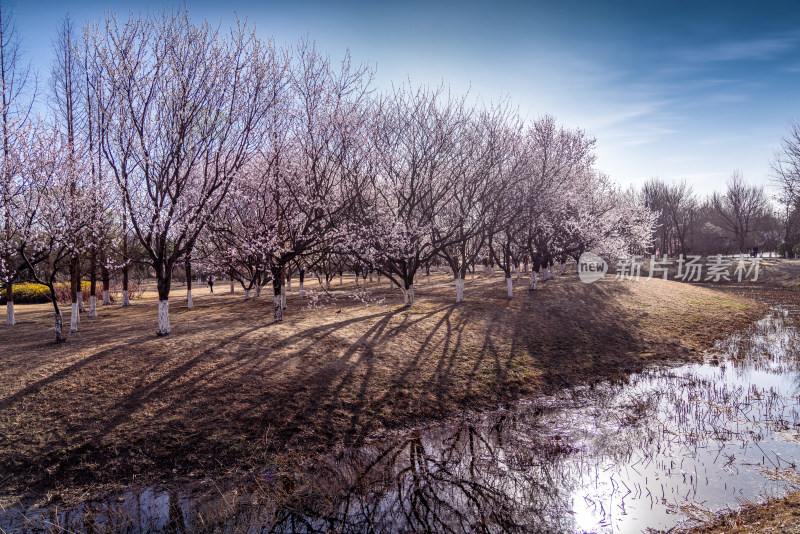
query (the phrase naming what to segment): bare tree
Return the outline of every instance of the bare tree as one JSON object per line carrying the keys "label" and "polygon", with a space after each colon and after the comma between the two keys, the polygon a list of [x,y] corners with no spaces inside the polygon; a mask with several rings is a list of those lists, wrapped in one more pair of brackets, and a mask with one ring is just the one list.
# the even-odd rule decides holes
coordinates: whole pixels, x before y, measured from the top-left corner
{"label": "bare tree", "polygon": [[721,229],[736,246],[741,254],[745,252],[747,240],[758,222],[769,213],[769,204],[762,187],[749,185],[744,181],[741,172],[736,170],[727,183],[727,190],[723,196],[717,192],[713,193],[710,200],[712,223]]}
{"label": "bare tree", "polygon": [[795,122],[790,125],[788,133],[782,138],[780,151],[774,155],[772,165],[773,181],[778,188],[777,200],[781,208],[781,215],[783,230],[784,254],[788,259],[792,245],[798,238],[797,233],[800,226],[800,178],[800,122]]}
{"label": "bare tree", "polygon": [[654,237],[657,249],[663,254],[685,254],[689,252],[692,233],[698,217],[699,203],[691,187],[684,181],[675,182],[668,184],[658,178],[652,178],[643,185],[642,192],[642,197],[646,207],[656,214],[656,227]]}

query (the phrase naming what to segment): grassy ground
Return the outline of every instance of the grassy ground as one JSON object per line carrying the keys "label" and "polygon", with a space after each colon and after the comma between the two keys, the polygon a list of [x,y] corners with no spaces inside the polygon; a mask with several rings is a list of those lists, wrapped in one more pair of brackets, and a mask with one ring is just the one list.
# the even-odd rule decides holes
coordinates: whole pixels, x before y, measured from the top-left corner
{"label": "grassy ground", "polygon": [[352,297],[353,281],[332,285],[334,299],[322,298],[323,308],[305,309],[310,301],[291,294],[283,324],[273,324],[271,296],[244,302],[241,290],[234,296],[223,283],[212,296],[205,287],[194,291],[194,310],[185,308],[185,290],[175,290],[171,300],[172,336],[155,337],[157,308],[154,292],[125,309],[115,305],[101,308],[97,320],[84,319],[65,344],[53,345],[51,308],[47,305],[17,306],[19,325],[0,327],[3,351],[0,355],[0,505],[25,497],[67,503],[129,484],[193,478],[263,463],[271,453],[289,450],[324,451],[339,444],[356,445],[381,432],[509,402],[524,396],[628,373],[657,362],[692,359],[719,338],[761,316],[766,306],[741,296],[675,282],[600,282],[587,286],[570,273],[545,283],[530,293],[523,278],[512,299],[507,299],[505,282],[498,276],[466,283],[465,302],[455,306],[452,283],[444,274],[417,285],[417,303],[405,310],[400,291],[389,291],[386,281],[371,285],[367,304]]}

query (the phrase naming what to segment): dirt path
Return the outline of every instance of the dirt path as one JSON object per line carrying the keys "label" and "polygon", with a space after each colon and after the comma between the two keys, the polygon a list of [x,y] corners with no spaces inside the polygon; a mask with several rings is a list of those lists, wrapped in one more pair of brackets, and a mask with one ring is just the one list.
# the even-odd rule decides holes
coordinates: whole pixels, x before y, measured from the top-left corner
{"label": "dirt path", "polygon": [[285,322],[273,324],[270,297],[243,302],[243,295],[207,295],[207,288],[194,292],[195,309],[187,310],[178,290],[171,300],[173,334],[165,339],[155,337],[156,305],[153,294],[125,309],[113,306],[100,309],[98,319],[81,321],[79,332],[62,345],[52,345],[50,308],[46,305],[18,306],[18,326],[0,326],[3,345],[14,348],[0,356],[0,472],[3,503],[25,496],[44,502],[71,502],[131,484],[188,479],[262,464],[271,453],[291,450],[311,453],[342,445],[356,445],[381,432],[513,401],[523,396],[629,373],[656,362],[693,359],[716,340],[760,317],[766,305],[741,296],[675,282],[601,282],[586,286],[570,273],[528,293],[524,278],[510,301],[501,277],[467,283],[464,303],[454,306],[454,290],[446,276],[435,276],[430,287],[423,280],[417,289],[418,302],[410,309],[401,308],[400,291],[389,291],[386,282],[371,285],[368,305],[351,297],[352,285],[333,285],[335,300],[322,299],[323,308],[305,309],[310,300],[289,296]]}

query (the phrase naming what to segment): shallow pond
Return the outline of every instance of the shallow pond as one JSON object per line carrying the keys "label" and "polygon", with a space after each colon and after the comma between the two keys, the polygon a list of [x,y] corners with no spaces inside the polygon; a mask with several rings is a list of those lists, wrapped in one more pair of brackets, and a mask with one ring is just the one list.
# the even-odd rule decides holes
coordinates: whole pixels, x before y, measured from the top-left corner
{"label": "shallow pond", "polygon": [[22,532],[48,530],[135,532],[411,532],[638,532],[689,525],[720,510],[782,494],[800,481],[800,392],[800,345],[792,311],[776,308],[750,330],[720,343],[706,363],[656,369],[503,409],[384,438],[357,449],[342,450],[313,462],[299,461],[289,469],[257,469],[237,483],[218,488],[212,480],[177,489],[139,488],[102,502],[88,502],[73,510],[11,508],[0,513],[0,526],[4,531]]}

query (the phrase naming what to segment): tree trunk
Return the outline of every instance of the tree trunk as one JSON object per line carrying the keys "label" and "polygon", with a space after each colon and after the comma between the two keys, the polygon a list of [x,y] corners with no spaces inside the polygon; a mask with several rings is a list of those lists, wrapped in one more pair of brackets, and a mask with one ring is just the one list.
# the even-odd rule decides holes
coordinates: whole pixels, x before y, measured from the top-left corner
{"label": "tree trunk", "polygon": [[71,301],[70,333],[74,333],[78,331],[79,317],[79,313],[78,296],[79,286],[78,259],[77,255],[72,255],[70,261],[70,279]]}
{"label": "tree trunk", "polygon": [[511,277],[507,277],[506,280],[508,292],[508,296],[509,298],[513,298],[513,280]]}
{"label": "tree trunk", "polygon": [[246,289],[245,290],[245,301],[249,301],[251,298],[251,290],[252,289],[248,288]]}
{"label": "tree trunk", "polygon": [[281,322],[283,318],[283,310],[281,293],[279,292],[274,295],[274,318],[275,322]]}
{"label": "tree trunk", "polygon": [[299,298],[303,298],[304,296],[304,285],[305,271],[306,270],[302,269],[299,272]]}
{"label": "tree trunk", "polygon": [[171,282],[171,268],[162,268],[156,268],[157,276],[157,284],[159,297],[158,316],[158,327],[157,336],[168,336],[171,332],[169,317],[169,297]]}
{"label": "tree trunk", "polygon": [[6,325],[11,326],[15,324],[14,302],[13,283],[9,281],[6,285],[7,309]]}
{"label": "tree trunk", "polygon": [[412,306],[414,302],[414,288],[413,284],[408,284],[407,287],[401,286],[402,291],[403,289],[404,301],[404,306],[408,307]]}
{"label": "tree trunk", "polygon": [[535,270],[533,271],[532,271],[530,279],[529,290],[535,290],[537,286],[538,280],[538,274]]}
{"label": "tree trunk", "polygon": [[130,304],[128,288],[128,267],[127,261],[122,270],[122,307],[128,307]]}
{"label": "tree trunk", "polygon": [[100,260],[99,258],[102,283],[102,305],[105,306],[110,304],[110,275],[106,264],[105,249],[101,247],[100,254]]}
{"label": "tree trunk", "polygon": [[90,304],[88,318],[96,318],[96,293],[97,271],[97,252],[95,247],[92,247],[92,250],[90,262]]}
{"label": "tree trunk", "polygon": [[274,317],[275,322],[281,322],[283,318],[283,305],[282,301],[283,285],[283,273],[281,268],[277,267],[272,267],[273,285],[273,295]]}
{"label": "tree trunk", "polygon": [[185,264],[185,269],[187,289],[187,309],[193,309],[192,294],[192,282],[191,261],[187,257]]}
{"label": "tree trunk", "polygon": [[464,281],[461,277],[457,275],[455,279],[456,297],[456,303],[461,303],[463,299]]}
{"label": "tree trunk", "polygon": [[63,317],[60,309],[56,308],[54,315],[55,343],[61,343],[67,340],[64,335],[63,334]]}
{"label": "tree trunk", "polygon": [[229,274],[230,282],[230,294],[235,294],[235,288],[233,271],[232,268]]}

